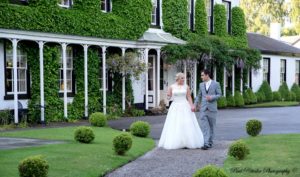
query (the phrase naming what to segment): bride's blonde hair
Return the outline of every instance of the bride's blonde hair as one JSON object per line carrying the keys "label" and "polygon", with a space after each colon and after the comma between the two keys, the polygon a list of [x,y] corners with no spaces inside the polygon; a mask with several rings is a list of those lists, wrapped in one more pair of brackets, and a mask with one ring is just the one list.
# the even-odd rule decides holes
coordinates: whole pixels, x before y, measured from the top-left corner
{"label": "bride's blonde hair", "polygon": [[185,77],[184,73],[180,72],[176,74],[175,79],[177,81],[181,78],[183,77],[184,79]]}

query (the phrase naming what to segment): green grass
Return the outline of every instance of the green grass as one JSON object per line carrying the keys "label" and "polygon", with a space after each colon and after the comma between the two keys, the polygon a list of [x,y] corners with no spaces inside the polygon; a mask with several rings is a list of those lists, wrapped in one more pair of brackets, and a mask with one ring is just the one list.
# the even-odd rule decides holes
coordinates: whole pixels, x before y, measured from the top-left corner
{"label": "green grass", "polygon": [[[280,176],[289,177],[300,177],[300,171],[300,134],[285,134],[280,135],[273,135],[253,137],[249,137],[244,140],[250,149],[250,154],[243,160],[239,161],[229,156],[225,161],[224,168],[230,177],[276,177]],[[285,170],[289,170],[289,174],[287,173],[288,171],[284,172],[281,170]],[[271,171],[267,169],[271,169]],[[278,173],[281,171],[282,173]]]}
{"label": "green grass", "polygon": [[0,133],[0,136],[11,137],[17,137],[34,138],[54,140],[63,140],[67,142],[64,144],[59,144],[45,145],[36,147],[22,148],[10,150],[0,150],[0,171],[1,177],[18,177],[18,165],[21,160],[29,156],[36,155],[43,155],[48,162],[50,167],[49,172],[49,177],[96,177],[104,175],[105,173],[129,162],[130,161],[135,159],[153,148],[155,144],[153,140],[149,138],[142,138],[134,137],[132,147],[125,156],[119,156],[115,154],[112,148],[112,141],[115,136],[122,132],[108,128],[93,128],[95,135],[95,139],[92,144],[82,144],[73,140],[73,134],[76,127],[68,127],[66,128],[51,128],[10,132],[4,132]]}
{"label": "green grass", "polygon": [[291,101],[292,102],[285,101],[287,102],[275,101],[274,102],[258,103],[256,104],[246,105],[243,107],[249,108],[264,107],[278,107],[293,106],[299,105],[299,102]]}

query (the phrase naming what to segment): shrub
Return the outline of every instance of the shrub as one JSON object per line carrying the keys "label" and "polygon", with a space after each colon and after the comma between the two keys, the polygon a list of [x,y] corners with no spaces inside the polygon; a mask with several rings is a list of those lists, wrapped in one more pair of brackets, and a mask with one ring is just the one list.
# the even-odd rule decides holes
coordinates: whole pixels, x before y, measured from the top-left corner
{"label": "shrub", "polygon": [[140,137],[146,137],[148,136],[150,132],[150,128],[151,128],[148,122],[141,121],[137,121],[133,123],[132,123],[130,127],[130,132],[134,135]]}
{"label": "shrub", "polygon": [[198,171],[193,174],[193,177],[228,177],[225,172],[221,169],[213,165],[208,165],[203,168],[198,170]]}
{"label": "shrub", "polygon": [[107,119],[106,115],[102,114],[104,113],[98,112],[94,112],[96,113],[91,114],[89,120],[91,124],[91,125],[99,127],[104,127],[107,123]]}
{"label": "shrub", "polygon": [[272,90],[268,82],[266,81],[264,81],[260,87],[258,91],[259,92],[260,92],[264,93],[265,97],[265,100],[263,101],[271,102],[269,101],[273,101],[273,95]]}
{"label": "shrub", "polygon": [[46,177],[48,173],[49,166],[46,160],[43,159],[42,156],[31,156],[26,158],[20,162],[18,168],[20,177]]}
{"label": "shrub", "polygon": [[126,133],[123,133],[117,136],[113,139],[113,143],[114,151],[119,155],[123,155],[131,148],[132,144],[132,136],[131,138],[130,134]]}
{"label": "shrub", "polygon": [[300,102],[300,88],[295,82],[291,88],[291,91],[295,93],[296,97],[296,101]]}
{"label": "shrub", "polygon": [[289,101],[290,100],[289,95],[290,97],[289,90],[289,89],[286,83],[287,82],[283,82],[281,86],[279,87],[279,91],[281,95],[283,101]]}
{"label": "shrub", "polygon": [[254,104],[257,103],[257,98],[255,94],[253,93],[252,88],[251,90],[250,88],[246,90],[246,92],[249,96],[250,104]]}
{"label": "shrub", "polygon": [[233,157],[238,160],[243,160],[249,153],[250,155],[250,151],[249,149],[245,143],[243,141],[239,140],[240,141],[237,141],[230,145],[229,149],[228,154],[229,155]]}
{"label": "shrub", "polygon": [[234,107],[235,105],[235,100],[233,96],[229,95],[230,96],[227,96],[226,100],[227,102],[227,106],[230,107]]}
{"label": "shrub", "polygon": [[82,143],[90,143],[94,140],[95,136],[92,129],[89,127],[82,126],[80,127],[79,127],[75,130],[74,137],[75,140]]}
{"label": "shrub", "polygon": [[247,133],[251,136],[256,136],[261,132],[262,128],[262,124],[259,120],[253,119],[254,120],[249,120],[246,124],[246,129]]}
{"label": "shrub", "polygon": [[265,101],[265,96],[263,92],[259,92],[255,93],[255,94],[257,98],[257,102],[259,102],[260,103]]}
{"label": "shrub", "polygon": [[223,97],[219,98],[217,102],[218,108],[225,108],[227,106],[227,102],[225,97],[221,96]]}
{"label": "shrub", "polygon": [[236,91],[234,96],[235,104],[236,107],[241,107],[245,105],[243,97],[240,92]]}
{"label": "shrub", "polygon": [[251,101],[249,93],[246,91],[248,90],[244,91],[243,96],[245,105],[251,104]]}
{"label": "shrub", "polygon": [[282,101],[281,95],[280,92],[276,91],[274,92],[273,93],[273,100],[276,101]]}
{"label": "shrub", "polygon": [[296,101],[297,98],[295,93],[293,92],[289,92],[289,99],[290,97],[289,101]]}

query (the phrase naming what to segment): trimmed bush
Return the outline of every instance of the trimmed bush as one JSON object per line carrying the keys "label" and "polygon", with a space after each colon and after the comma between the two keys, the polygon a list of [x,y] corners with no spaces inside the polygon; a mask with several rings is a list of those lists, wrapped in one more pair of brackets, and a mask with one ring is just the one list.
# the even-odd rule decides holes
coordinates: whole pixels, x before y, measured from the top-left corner
{"label": "trimmed bush", "polygon": [[291,88],[291,91],[295,93],[296,97],[296,101],[300,102],[300,88],[295,82]]}
{"label": "trimmed bush", "polygon": [[273,93],[273,100],[276,101],[282,101],[281,95],[280,92],[276,91],[274,92]]}
{"label": "trimmed bush", "polygon": [[259,92],[260,92],[264,93],[265,97],[265,100],[263,100],[269,102],[273,101],[273,95],[272,90],[268,82],[267,81],[263,81],[263,82],[258,91]]}
{"label": "trimmed bush", "polygon": [[90,127],[82,126],[80,127],[79,127],[75,130],[74,137],[75,140],[81,143],[87,143],[87,144],[92,142],[94,140],[95,136],[92,129]]}
{"label": "trimmed bush", "polygon": [[246,91],[244,91],[243,96],[245,105],[247,105],[251,104],[251,101],[249,93]]}
{"label": "trimmed bush", "polygon": [[18,168],[20,177],[46,177],[48,173],[49,167],[49,166],[46,160],[43,159],[42,156],[38,155],[39,156],[31,156],[26,158],[20,162]]}
{"label": "trimmed bush", "polygon": [[280,86],[278,91],[280,92],[281,96],[283,101],[289,101],[290,99],[289,89],[286,83],[287,82],[283,82],[281,86]]}
{"label": "trimmed bush", "polygon": [[240,92],[236,91],[234,96],[235,104],[236,107],[241,107],[245,105],[243,96],[242,96]]}
{"label": "trimmed bush", "polygon": [[193,177],[228,177],[224,171],[220,168],[217,167],[213,165],[208,165],[206,166],[201,169],[200,169],[193,174]]}
{"label": "trimmed bush", "polygon": [[255,94],[257,98],[257,102],[260,103],[265,101],[265,96],[263,92],[259,92],[255,93]]}
{"label": "trimmed bush", "polygon": [[227,103],[227,106],[230,107],[235,107],[235,100],[233,96],[229,95],[229,97],[228,95],[226,99]]}
{"label": "trimmed bush", "polygon": [[132,134],[132,135],[140,137],[147,137],[149,135],[151,127],[149,123],[147,122],[141,121],[137,121],[133,123],[132,123],[130,127],[130,131]]}
{"label": "trimmed bush", "polygon": [[249,95],[249,98],[250,104],[253,104],[257,103],[257,98],[255,94],[253,93],[252,89],[248,88],[245,92]]}
{"label": "trimmed bush", "polygon": [[259,120],[253,119],[254,120],[249,120],[246,124],[246,130],[248,134],[248,135],[252,136],[256,136],[261,132],[262,128],[262,124]]}
{"label": "trimmed bush", "polygon": [[131,148],[132,144],[132,138],[130,134],[128,133],[123,133],[119,135],[118,135],[113,139],[113,143],[114,151],[119,155],[123,155]]}
{"label": "trimmed bush", "polygon": [[227,102],[225,97],[221,96],[223,97],[220,97],[217,101],[218,108],[225,108],[227,106]]}
{"label": "trimmed bush", "polygon": [[107,118],[105,114],[104,116],[104,114],[100,112],[96,112],[96,113],[91,114],[89,120],[89,121],[91,124],[91,125],[99,127],[104,127],[107,123]]}
{"label": "trimmed bush", "polygon": [[249,153],[250,155],[250,151],[249,149],[245,143],[243,141],[239,140],[240,141],[237,141],[231,144],[229,148],[228,155],[229,155],[233,157],[238,160],[243,160]]}
{"label": "trimmed bush", "polygon": [[296,99],[296,94],[293,92],[289,92],[289,99],[290,97],[289,101],[296,101],[297,97]]}

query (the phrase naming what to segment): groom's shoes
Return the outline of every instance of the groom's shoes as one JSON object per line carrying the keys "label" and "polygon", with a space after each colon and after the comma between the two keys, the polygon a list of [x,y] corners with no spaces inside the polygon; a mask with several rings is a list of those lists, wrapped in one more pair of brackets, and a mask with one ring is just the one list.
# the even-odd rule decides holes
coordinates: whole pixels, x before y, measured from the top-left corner
{"label": "groom's shoes", "polygon": [[204,146],[200,148],[203,150],[208,150],[210,147],[206,145],[205,144]]}

